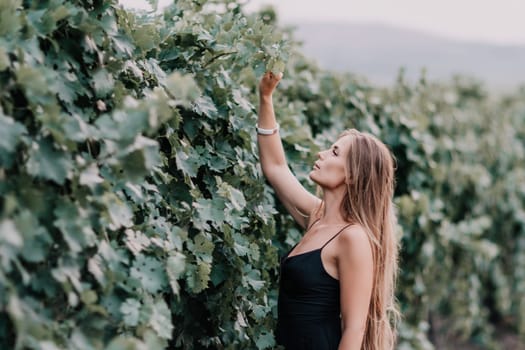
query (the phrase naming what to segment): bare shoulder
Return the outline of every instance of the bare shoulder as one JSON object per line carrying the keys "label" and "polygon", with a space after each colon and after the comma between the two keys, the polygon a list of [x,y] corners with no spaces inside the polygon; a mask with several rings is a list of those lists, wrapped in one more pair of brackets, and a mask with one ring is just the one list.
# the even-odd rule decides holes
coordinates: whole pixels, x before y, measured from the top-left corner
{"label": "bare shoulder", "polygon": [[339,254],[340,258],[354,258],[361,259],[369,257],[371,258],[372,256],[371,242],[364,228],[360,225],[356,224],[357,225],[352,225],[346,228],[342,231],[338,240]]}

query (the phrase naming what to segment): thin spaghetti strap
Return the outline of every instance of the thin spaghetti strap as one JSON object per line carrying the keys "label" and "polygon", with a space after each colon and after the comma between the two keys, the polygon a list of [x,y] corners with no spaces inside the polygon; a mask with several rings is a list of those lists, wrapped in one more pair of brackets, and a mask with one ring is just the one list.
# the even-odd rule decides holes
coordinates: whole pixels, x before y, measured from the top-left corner
{"label": "thin spaghetti strap", "polygon": [[305,233],[309,231],[313,226],[313,225],[319,221],[321,219],[319,218],[317,219],[308,227],[307,228],[305,232]]}
{"label": "thin spaghetti strap", "polygon": [[325,243],[320,249],[321,250],[335,238],[343,231],[347,228],[353,224],[349,224],[345,226],[341,229]]}

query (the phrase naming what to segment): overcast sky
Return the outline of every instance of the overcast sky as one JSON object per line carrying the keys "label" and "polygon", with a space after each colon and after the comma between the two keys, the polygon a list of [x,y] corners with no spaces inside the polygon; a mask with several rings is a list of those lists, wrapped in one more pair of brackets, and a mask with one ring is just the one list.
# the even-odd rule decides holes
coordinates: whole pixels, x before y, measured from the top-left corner
{"label": "overcast sky", "polygon": [[[276,8],[280,19],[283,23],[296,23],[300,21],[343,21],[347,22],[364,21],[377,22],[416,29],[452,38],[503,44],[514,44],[525,45],[525,0],[321,0],[250,0],[247,6],[248,10],[256,10],[265,4],[271,4]],[[126,6],[146,8],[148,4],[145,0],[119,0]],[[169,4],[171,0],[159,0],[159,6]]]}

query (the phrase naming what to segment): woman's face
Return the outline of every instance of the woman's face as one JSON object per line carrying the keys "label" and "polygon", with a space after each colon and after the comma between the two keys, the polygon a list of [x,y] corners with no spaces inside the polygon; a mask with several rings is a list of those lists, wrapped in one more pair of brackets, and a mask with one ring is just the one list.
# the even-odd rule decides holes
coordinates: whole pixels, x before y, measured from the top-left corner
{"label": "woman's face", "polygon": [[310,172],[309,176],[312,180],[323,188],[328,189],[334,189],[341,186],[345,187],[346,172],[345,167],[347,159],[352,135],[347,135],[337,140],[330,148],[318,153],[318,159],[315,163],[312,171]]}

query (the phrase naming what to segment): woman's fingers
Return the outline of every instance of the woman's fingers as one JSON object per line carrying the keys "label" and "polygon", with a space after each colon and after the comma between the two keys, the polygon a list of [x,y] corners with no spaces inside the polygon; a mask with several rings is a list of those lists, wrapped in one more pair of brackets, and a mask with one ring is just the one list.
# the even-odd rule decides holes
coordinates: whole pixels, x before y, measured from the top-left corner
{"label": "woman's fingers", "polygon": [[282,79],[283,75],[283,73],[281,72],[274,74],[273,72],[269,71],[265,73],[264,77],[270,78],[270,79],[279,81],[280,80]]}
{"label": "woman's fingers", "polygon": [[273,72],[269,71],[264,74],[262,79],[261,79],[259,87],[260,93],[265,94],[271,94],[283,76],[282,72],[275,74]]}
{"label": "woman's fingers", "polygon": [[282,79],[283,75],[283,74],[284,73],[280,72],[276,74],[272,73],[274,72],[271,72],[271,71],[267,73],[269,77],[273,80],[277,80],[278,81]]}

